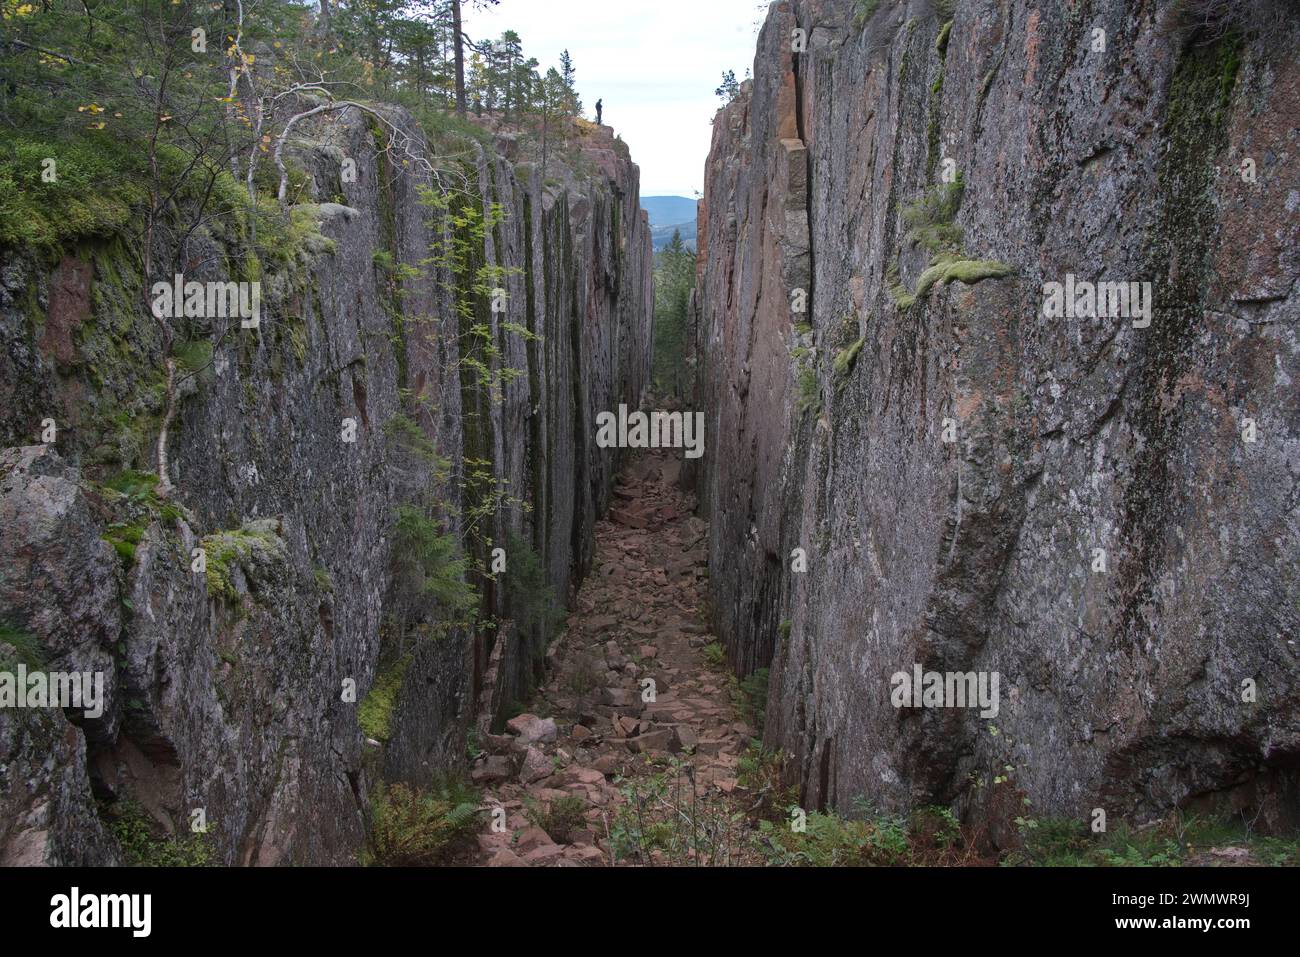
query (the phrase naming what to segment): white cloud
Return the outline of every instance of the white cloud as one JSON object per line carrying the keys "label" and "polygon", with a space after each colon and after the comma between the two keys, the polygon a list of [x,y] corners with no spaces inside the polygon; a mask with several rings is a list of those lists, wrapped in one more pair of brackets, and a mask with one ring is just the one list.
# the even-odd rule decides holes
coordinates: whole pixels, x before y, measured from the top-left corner
{"label": "white cloud", "polygon": [[703,186],[703,171],[711,137],[710,122],[720,103],[714,92],[724,71],[731,68],[740,79],[752,65],[757,30],[767,6],[754,0],[502,0],[499,6],[478,11],[466,2],[465,29],[474,40],[498,37],[505,29],[515,29],[523,41],[525,55],[538,58],[543,70],[557,64],[561,51],[568,48],[576,69],[578,89],[589,118],[593,116],[596,99],[603,99],[604,119],[630,147],[633,159],[641,168],[641,195],[691,195]]}

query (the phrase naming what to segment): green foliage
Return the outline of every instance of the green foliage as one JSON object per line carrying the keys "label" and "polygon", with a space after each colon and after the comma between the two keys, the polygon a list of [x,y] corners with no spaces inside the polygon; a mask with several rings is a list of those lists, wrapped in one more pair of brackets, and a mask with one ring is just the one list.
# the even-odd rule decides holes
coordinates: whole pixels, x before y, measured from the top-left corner
{"label": "green foliage", "polygon": [[757,734],[761,738],[765,725],[765,716],[768,693],[769,669],[765,667],[756,670],[738,682],[737,687],[739,694],[738,704],[747,721],[755,727]]}
{"label": "green foliage", "polygon": [[213,344],[207,340],[186,340],[176,344],[173,349],[173,355],[176,360],[180,372],[193,375],[205,371],[210,367],[213,357]]}
{"label": "green foliage", "polygon": [[585,816],[587,805],[583,798],[571,795],[553,799],[545,804],[541,804],[529,798],[524,798],[524,815],[530,823],[542,829],[557,844],[570,844],[575,832],[584,829],[587,824]]}
{"label": "green foliage", "polygon": [[507,607],[518,627],[527,631],[536,628],[546,637],[562,627],[565,612],[556,599],[553,589],[547,579],[544,562],[525,538],[509,530],[506,543],[507,567],[503,581]]}
{"label": "green foliage", "polygon": [[328,570],[324,567],[319,565],[314,567],[313,572],[313,577],[319,591],[326,594],[330,594],[334,592],[334,585],[333,580]]}
{"label": "green foliage", "polygon": [[[0,127],[0,246],[29,247],[51,253],[72,240],[107,235],[127,228],[133,209],[145,200],[138,156],[101,135],[73,134],[64,138],[42,138]],[[47,160],[53,160],[54,182],[43,179]]]}
{"label": "green foliage", "polygon": [[1021,839],[1021,847],[1007,855],[1003,862],[1007,865],[1160,867],[1185,865],[1195,855],[1215,846],[1232,846],[1246,849],[1253,858],[1268,864],[1300,864],[1300,842],[1295,834],[1289,837],[1257,837],[1240,819],[1217,819],[1176,811],[1167,817],[1142,827],[1133,827],[1125,822],[1112,823],[1105,832],[1095,834],[1084,820],[1074,819],[1020,817],[1015,820]]}
{"label": "green foliage", "polygon": [[505,218],[505,207],[496,201],[485,205],[471,194],[420,187],[420,203],[433,212],[433,238],[429,246],[430,255],[420,261],[420,267],[431,271],[439,284],[452,297],[457,321],[455,327],[442,329],[440,334],[457,336],[460,374],[499,403],[506,385],[527,374],[527,370],[507,365],[498,331],[529,343],[540,338],[523,326],[506,320],[503,313],[495,323],[489,320],[494,290],[504,289],[507,278],[522,271],[516,267],[504,267],[484,260],[483,250],[486,237],[500,227]]}
{"label": "green foliage", "polygon": [[31,669],[43,669],[46,663],[43,649],[38,639],[28,632],[0,623],[0,671],[12,671],[20,663]]}
{"label": "green foliage", "polygon": [[749,792],[750,814],[758,820],[784,821],[787,809],[798,800],[798,786],[787,781],[785,771],[785,755],[781,750],[765,751],[759,739],[753,739],[745,751],[739,756],[737,768],[737,783]]}
{"label": "green foliage", "polygon": [[715,641],[708,644],[702,649],[705,660],[708,665],[712,667],[718,667],[722,665],[725,659],[725,652],[722,645]]}
{"label": "green foliage", "polygon": [[116,802],[107,808],[108,826],[120,847],[125,865],[140,867],[203,867],[215,864],[209,836],[203,833],[191,833],[184,837],[162,835],[160,827],[136,801],[128,798]]}
{"label": "green foliage", "polygon": [[833,812],[814,811],[807,814],[805,831],[795,831],[789,822],[777,822],[766,820],[760,822],[760,844],[769,863],[778,866],[897,866],[909,863],[911,851],[906,822],[899,818],[886,816],[868,820],[849,820]]}
{"label": "green foliage", "polygon": [[482,743],[482,737],[477,727],[470,727],[466,733],[466,757],[468,761],[472,763],[485,753]]}
{"label": "green foliage", "polygon": [[734,70],[729,70],[724,71],[720,85],[715,90],[715,95],[719,97],[724,106],[734,99],[738,94],[740,85],[736,78]]}
{"label": "green foliage", "polygon": [[122,562],[124,568],[129,568],[134,564],[137,547],[144,534],[145,529],[140,524],[112,523],[105,530],[103,540],[109,543],[115,550]]}
{"label": "green foliage", "polygon": [[914,847],[919,844],[938,851],[946,851],[956,848],[962,839],[962,830],[960,822],[949,808],[940,806],[926,806],[913,811],[909,823],[909,833]]}
{"label": "green foliage", "polygon": [[372,802],[368,863],[374,866],[434,866],[450,864],[471,849],[481,823],[478,796],[460,784],[448,782],[428,792],[422,792],[401,784],[377,786]]}
{"label": "green foliage", "polygon": [[156,501],[156,487],[159,480],[156,474],[127,469],[119,473],[105,483],[106,487],[126,497],[133,503],[145,503]]}
{"label": "green foliage", "polygon": [[102,537],[115,549],[126,569],[134,565],[136,549],[150,524],[158,520],[170,522],[179,519],[182,514],[178,506],[159,497],[156,490],[158,478],[155,474],[128,469],[118,473],[99,487],[109,505],[123,519],[108,524]]}
{"label": "green foliage", "polygon": [[623,783],[619,790],[622,798],[609,824],[610,846],[615,860],[630,861],[646,864],[661,860],[671,864],[703,866],[727,866],[742,861],[748,849],[748,827],[744,813],[734,808],[714,790],[698,787],[693,764],[674,756],[663,759],[664,769]]}
{"label": "green foliage", "polygon": [[477,597],[473,587],[464,579],[470,563],[460,552],[460,545],[454,535],[443,531],[442,527],[417,506],[404,504],[396,507],[393,529],[393,562],[395,578],[410,592],[425,596],[449,611],[463,610],[473,606]]}
{"label": "green foliage", "polygon": [[1252,852],[1265,864],[1269,866],[1300,866],[1300,839],[1294,837],[1288,838],[1266,837],[1256,839],[1251,846]]}
{"label": "green foliage", "polygon": [[357,710],[358,722],[363,732],[368,738],[381,742],[387,742],[391,734],[392,712],[414,654],[413,650],[379,668],[372,686],[364,698],[359,702]]}
{"label": "green foliage", "polygon": [[412,418],[397,412],[386,422],[383,429],[387,445],[397,460],[396,464],[399,469],[419,470],[428,472],[428,479],[435,483],[442,483],[450,474],[451,463],[437,452],[436,446],[421,427]]}
{"label": "green foliage", "polygon": [[656,389],[662,393],[683,399],[692,394],[694,381],[693,372],[686,359],[691,346],[689,335],[690,298],[696,282],[696,257],[692,250],[684,245],[679,231],[675,230],[669,245],[655,254],[654,282],[655,286],[653,374]]}

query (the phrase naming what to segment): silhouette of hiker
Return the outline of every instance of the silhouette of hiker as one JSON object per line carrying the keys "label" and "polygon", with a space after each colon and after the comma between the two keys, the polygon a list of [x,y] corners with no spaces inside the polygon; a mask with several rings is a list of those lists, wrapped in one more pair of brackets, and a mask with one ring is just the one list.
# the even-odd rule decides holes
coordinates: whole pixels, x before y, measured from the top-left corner
{"label": "silhouette of hiker", "polygon": [[596,121],[597,125],[602,125],[602,106],[603,100],[598,99],[595,105],[596,117]]}

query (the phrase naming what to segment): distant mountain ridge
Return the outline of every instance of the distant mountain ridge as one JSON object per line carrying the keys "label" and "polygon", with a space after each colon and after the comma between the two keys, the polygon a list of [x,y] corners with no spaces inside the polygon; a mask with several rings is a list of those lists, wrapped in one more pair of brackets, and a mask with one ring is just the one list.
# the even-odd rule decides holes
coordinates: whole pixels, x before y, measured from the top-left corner
{"label": "distant mountain ridge", "polygon": [[641,205],[648,213],[650,226],[654,228],[659,226],[672,225],[695,221],[698,202],[697,200],[679,196],[642,196]]}
{"label": "distant mountain ridge", "polygon": [[674,231],[680,231],[683,242],[694,247],[696,239],[696,217],[698,204],[698,200],[677,196],[651,196],[641,198],[641,205],[647,212],[651,228],[654,248],[659,249],[667,245],[671,240]]}

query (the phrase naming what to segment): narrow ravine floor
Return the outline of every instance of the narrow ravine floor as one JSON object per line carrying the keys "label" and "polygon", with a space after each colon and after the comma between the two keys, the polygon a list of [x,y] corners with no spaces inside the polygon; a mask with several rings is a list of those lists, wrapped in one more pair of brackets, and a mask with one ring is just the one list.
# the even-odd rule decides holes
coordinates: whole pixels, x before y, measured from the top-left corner
{"label": "narrow ravine floor", "polygon": [[[644,455],[620,477],[608,516],[596,525],[594,569],[581,588],[564,632],[548,654],[548,679],[526,712],[510,720],[507,733],[481,742],[487,754],[471,770],[489,812],[496,808],[495,827],[479,837],[480,862],[492,866],[597,866],[628,863],[691,863],[698,845],[709,858],[730,856],[732,835],[726,822],[737,786],[738,762],[756,732],[741,719],[726,673],[704,650],[712,643],[703,614],[707,524],[692,515],[694,501],[675,486],[682,460],[664,455]],[[644,837],[655,829],[681,828],[683,824],[697,831],[687,860],[669,860]],[[708,840],[698,833],[723,820]],[[643,808],[634,795],[648,794]]]}

